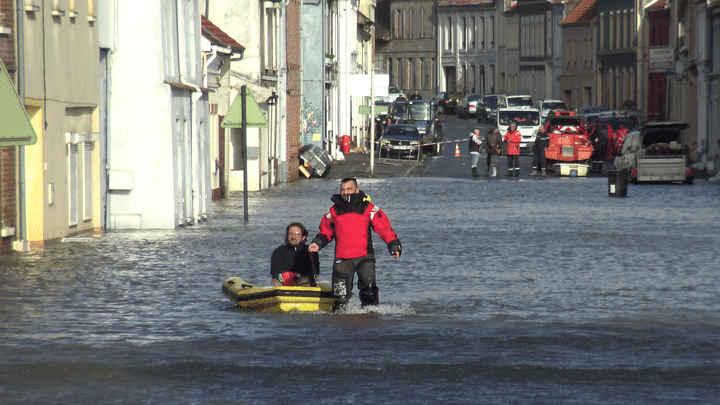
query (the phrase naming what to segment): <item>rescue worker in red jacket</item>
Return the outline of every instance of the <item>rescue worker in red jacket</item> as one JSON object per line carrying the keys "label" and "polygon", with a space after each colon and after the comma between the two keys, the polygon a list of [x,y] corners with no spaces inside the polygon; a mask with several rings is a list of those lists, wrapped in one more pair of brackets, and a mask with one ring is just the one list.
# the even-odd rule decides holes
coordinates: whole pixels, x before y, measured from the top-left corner
{"label": "rescue worker in red jacket", "polygon": [[519,177],[520,170],[519,165],[520,143],[522,138],[520,132],[516,129],[516,125],[513,121],[509,127],[506,134],[503,139],[503,140],[507,145],[508,171],[507,176],[512,176]]}
{"label": "rescue worker in red jacket", "polygon": [[620,155],[621,149],[625,138],[628,134],[628,130],[623,122],[618,123],[618,129],[619,130],[615,131],[614,144],[615,149],[614,154],[616,155]]}
{"label": "rescue worker in red jacket", "polygon": [[335,239],[335,257],[332,276],[333,293],[336,299],[334,310],[342,309],[349,301],[352,295],[354,275],[357,272],[359,296],[362,306],[379,304],[375,272],[375,259],[370,230],[374,230],[387,245],[389,253],[395,258],[400,258],[402,246],[385,213],[372,203],[369,197],[359,189],[356,178],[346,178],[341,181],[340,194],[332,195],[331,200],[334,204],[323,217],[319,227],[320,231],[309,246],[309,252],[317,252]]}

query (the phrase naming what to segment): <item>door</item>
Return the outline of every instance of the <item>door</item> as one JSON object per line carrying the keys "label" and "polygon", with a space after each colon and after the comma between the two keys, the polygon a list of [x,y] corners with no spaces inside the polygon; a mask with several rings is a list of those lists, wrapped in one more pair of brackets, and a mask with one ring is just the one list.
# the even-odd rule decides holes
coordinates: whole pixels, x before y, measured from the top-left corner
{"label": "door", "polygon": [[666,119],[667,86],[667,75],[662,71],[661,73],[649,73],[648,78],[648,108],[647,121],[662,121]]}

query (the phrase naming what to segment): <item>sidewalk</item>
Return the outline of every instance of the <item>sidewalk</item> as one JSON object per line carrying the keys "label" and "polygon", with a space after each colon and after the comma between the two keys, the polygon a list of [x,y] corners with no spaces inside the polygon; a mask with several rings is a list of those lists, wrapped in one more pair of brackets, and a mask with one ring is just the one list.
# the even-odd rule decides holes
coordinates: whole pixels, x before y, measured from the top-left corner
{"label": "sidewalk", "polygon": [[348,177],[362,178],[375,177],[385,178],[392,177],[404,177],[418,165],[419,161],[404,161],[384,159],[380,160],[376,158],[374,162],[374,176],[371,172],[370,161],[370,154],[357,151],[352,151],[351,153],[344,156],[344,160],[334,160],[330,171],[327,178],[332,179],[340,179]]}

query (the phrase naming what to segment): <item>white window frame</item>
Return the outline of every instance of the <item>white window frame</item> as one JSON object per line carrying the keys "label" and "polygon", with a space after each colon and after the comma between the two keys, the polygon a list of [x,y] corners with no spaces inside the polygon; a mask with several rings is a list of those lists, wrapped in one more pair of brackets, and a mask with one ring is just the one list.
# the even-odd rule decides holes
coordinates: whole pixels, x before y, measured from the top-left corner
{"label": "white window frame", "polygon": [[[68,214],[69,226],[78,226],[80,219],[80,209],[82,208],[84,221],[91,219],[93,214],[92,176],[93,172],[92,155],[95,146],[94,143],[98,142],[100,134],[96,132],[84,134],[65,132],[65,138],[67,158],[68,187],[67,185],[68,205]],[[79,197],[82,191],[82,199]]]}
{"label": "white window frame", "polygon": [[79,224],[78,209],[79,202],[78,199],[78,186],[80,183],[78,172],[79,156],[78,143],[71,143],[67,145],[68,163],[68,218],[70,226],[75,226]]}
{"label": "white window frame", "polygon": [[86,221],[92,219],[93,213],[93,206],[92,202],[93,190],[93,167],[92,163],[94,146],[93,142],[87,141],[83,143],[83,210],[83,220]]}

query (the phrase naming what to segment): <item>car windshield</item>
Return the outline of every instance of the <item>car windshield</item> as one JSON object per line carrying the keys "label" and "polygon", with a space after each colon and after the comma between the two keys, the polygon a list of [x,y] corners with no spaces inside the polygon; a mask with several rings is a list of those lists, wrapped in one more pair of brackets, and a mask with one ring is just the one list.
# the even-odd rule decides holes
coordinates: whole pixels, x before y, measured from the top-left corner
{"label": "car windshield", "polygon": [[488,108],[492,109],[496,109],[497,107],[497,103],[498,99],[497,96],[487,96],[484,98],[485,106]]}
{"label": "car windshield", "polygon": [[501,111],[498,116],[500,125],[508,125],[514,121],[518,126],[538,125],[539,121],[539,113],[536,111]]}
{"label": "car windshield", "polygon": [[542,103],[542,109],[545,110],[566,110],[567,108],[565,104],[561,102],[546,102]]}
{"label": "car windshield", "polygon": [[393,109],[392,114],[397,116],[398,115],[402,115],[406,113],[407,109],[406,110],[407,105],[405,104],[396,104]]}
{"label": "car windshield", "polygon": [[477,94],[472,94],[467,96],[468,101],[477,101],[479,99],[479,95]]}
{"label": "car windshield", "polygon": [[414,104],[409,106],[409,119],[414,121],[423,120],[432,120],[431,113],[430,104]]}
{"label": "car windshield", "polygon": [[394,136],[408,136],[412,137],[419,138],[419,132],[414,128],[388,126],[383,136],[385,137]]}
{"label": "car windshield", "polygon": [[521,107],[525,106],[532,107],[533,103],[531,97],[525,97],[519,96],[521,97],[508,97],[507,100],[507,107]]}

